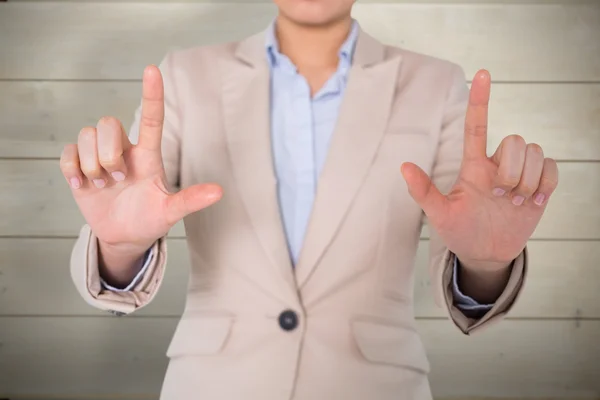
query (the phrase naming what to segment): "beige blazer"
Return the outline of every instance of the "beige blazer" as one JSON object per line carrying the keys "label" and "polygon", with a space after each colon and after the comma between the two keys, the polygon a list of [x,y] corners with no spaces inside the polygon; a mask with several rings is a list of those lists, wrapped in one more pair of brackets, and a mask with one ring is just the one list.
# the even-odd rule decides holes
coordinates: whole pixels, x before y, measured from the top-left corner
{"label": "beige blazer", "polygon": [[[185,224],[191,260],[191,270],[185,310],[167,352],[170,361],[162,391],[161,400],[287,400],[427,400],[431,398],[428,376],[430,365],[415,325],[413,298],[414,262],[424,214],[410,197],[399,169],[406,160],[417,164],[430,174],[442,192],[451,188],[461,162],[464,118],[468,93],[465,76],[460,67],[441,60],[381,44],[364,32],[360,33],[345,96],[327,160],[318,184],[317,196],[298,266],[292,268],[279,214],[269,132],[269,76],[263,32],[240,42],[171,52],[161,65],[165,80],[166,104],[163,151],[168,181],[175,188],[206,182],[218,182],[225,191],[220,203],[186,218]],[[74,247],[71,262],[72,277],[83,298],[94,307],[128,315],[149,303],[160,288],[167,262],[167,249],[164,237],[153,246],[155,257],[145,278],[131,292],[119,293],[102,290],[97,269],[97,241],[88,226],[84,226]],[[432,285],[438,301],[461,332],[468,334],[506,316],[522,287],[526,268],[526,251],[516,261],[508,286],[489,314],[478,320],[470,319],[453,306],[451,280],[454,257],[435,234],[430,232]],[[136,139],[140,110],[130,133]]]}

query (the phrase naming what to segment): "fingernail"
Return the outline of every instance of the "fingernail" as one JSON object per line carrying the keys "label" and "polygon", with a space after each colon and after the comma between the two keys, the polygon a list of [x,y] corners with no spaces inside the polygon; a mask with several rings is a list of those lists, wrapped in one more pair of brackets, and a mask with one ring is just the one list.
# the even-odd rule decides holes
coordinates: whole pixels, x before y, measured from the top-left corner
{"label": "fingernail", "polygon": [[540,193],[536,195],[534,200],[535,204],[540,206],[544,203],[545,197],[545,195],[541,193]]}
{"label": "fingernail", "polygon": [[111,173],[112,177],[117,181],[123,181],[125,178],[125,174],[119,171],[116,171]]}
{"label": "fingernail", "polygon": [[79,189],[81,184],[79,178],[75,177],[74,177],[70,179],[70,184],[73,189]]}
{"label": "fingernail", "polygon": [[497,197],[501,197],[502,196],[506,193],[505,190],[504,190],[500,188],[495,188],[493,191],[493,195]]}
{"label": "fingernail", "polygon": [[105,181],[102,179],[94,179],[93,181],[94,185],[98,188],[103,188],[105,185]]}
{"label": "fingernail", "polygon": [[512,203],[517,206],[518,206],[522,205],[525,199],[523,196],[516,196],[512,199]]}

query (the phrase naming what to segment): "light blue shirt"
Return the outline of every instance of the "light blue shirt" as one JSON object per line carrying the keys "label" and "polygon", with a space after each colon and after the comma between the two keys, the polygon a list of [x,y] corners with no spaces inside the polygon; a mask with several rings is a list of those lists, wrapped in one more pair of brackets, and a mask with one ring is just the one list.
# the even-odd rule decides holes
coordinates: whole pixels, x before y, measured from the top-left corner
{"label": "light blue shirt", "polygon": [[[275,171],[278,184],[278,195],[280,210],[292,263],[296,265],[304,239],[316,192],[317,182],[328,152],[330,140],[337,120],[339,108],[346,88],[346,84],[359,31],[358,23],[354,21],[350,34],[339,50],[339,62],[337,70],[315,96],[311,96],[311,89],[305,78],[298,73],[296,68],[288,57],[280,53],[275,33],[275,22],[270,25],[266,40],[266,51],[271,73],[271,130]],[[493,305],[482,305],[460,292],[456,279],[457,267],[455,262],[453,286],[457,306],[463,310],[484,311],[490,309]],[[117,289],[104,284],[107,289],[118,291],[130,291],[144,274],[152,258],[150,253],[145,264],[136,278],[124,289]]]}
{"label": "light blue shirt", "polygon": [[274,162],[278,186],[278,194],[281,214],[292,261],[296,264],[302,246],[315,197],[318,177],[320,176],[329,148],[329,144],[334,130],[351,63],[355,44],[358,34],[358,25],[355,23],[348,38],[340,49],[338,69],[318,92],[311,99],[311,89],[306,79],[298,73],[296,68],[287,56],[280,54],[274,31],[274,23],[268,31],[267,42],[267,54],[271,70],[271,125]]}

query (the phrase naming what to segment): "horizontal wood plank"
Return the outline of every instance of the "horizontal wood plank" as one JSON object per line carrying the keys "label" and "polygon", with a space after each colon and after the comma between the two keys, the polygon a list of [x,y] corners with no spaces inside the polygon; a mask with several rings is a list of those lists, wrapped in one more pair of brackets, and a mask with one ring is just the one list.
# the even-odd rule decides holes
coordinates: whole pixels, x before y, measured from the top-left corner
{"label": "horizontal wood plank", "polygon": [[[164,354],[177,322],[175,318],[5,318],[0,321],[0,395],[70,395],[104,396],[115,395],[156,395],[160,388],[167,361]],[[431,383],[434,394],[439,397],[476,396],[529,398],[542,397],[567,397],[596,398],[600,393],[600,384],[598,380],[600,321],[506,321],[478,335],[470,337],[462,335],[448,320],[425,320],[418,323],[432,366]]]}
{"label": "horizontal wood plank", "polygon": [[[69,260],[74,239],[0,239],[0,253],[3,261],[0,267],[0,315],[29,316],[43,315],[48,316],[101,316],[106,314],[87,305],[76,291],[69,274]],[[509,318],[559,318],[570,319],[600,318],[600,270],[597,266],[600,259],[600,242],[557,242],[533,241],[529,243],[530,259],[530,274],[523,293]],[[183,310],[190,264],[186,241],[182,239],[169,239],[169,259],[165,280],[155,300],[148,306],[137,312],[132,316],[180,316]],[[444,311],[435,305],[427,267],[428,259],[428,241],[422,241],[417,254],[415,285],[415,313],[417,317],[432,318],[445,316]]]}
{"label": "horizontal wood plank", "polygon": [[[165,282],[153,304],[130,317],[117,319],[86,305],[76,292],[69,276],[68,265],[73,238],[83,221],[60,174],[56,160],[17,160],[21,158],[57,158],[64,144],[73,141],[81,127],[95,123],[101,115],[116,115],[128,126],[139,99],[141,70],[148,63],[158,63],[167,50],[238,39],[264,28],[274,16],[274,7],[267,0],[235,0],[227,4],[214,0],[183,0],[174,5],[160,0],[56,2],[19,0],[0,5],[0,225],[0,398],[75,399],[156,399],[166,366],[165,351],[183,307],[189,261],[181,223],[171,232],[169,265]],[[600,5],[596,0],[424,0],[361,0],[354,11],[363,28],[384,42],[458,62],[470,78],[479,67],[489,68],[495,81],[490,112],[490,152],[506,134],[517,133],[543,146],[547,155],[566,162],[560,164],[561,185],[530,245],[531,269],[526,289],[508,320],[474,337],[463,337],[434,304],[426,266],[428,241],[423,240],[417,255],[415,310],[432,365],[432,383],[435,399],[532,398],[600,399],[600,301],[600,269],[596,268],[600,257],[600,161],[600,149]]]}
{"label": "horizontal wood plank", "polygon": [[[210,4],[188,3],[18,3],[3,3],[0,15],[0,48],[4,50],[0,63],[0,79],[139,79],[146,64],[159,62],[168,50],[239,39],[264,29],[276,14],[275,6],[269,3],[253,4],[228,3]],[[488,68],[497,81],[600,81],[600,4],[557,4],[535,5],[511,4],[456,5],[442,4],[363,4],[359,2],[354,9],[354,15],[365,30],[384,42],[453,61],[463,66],[470,78],[480,68]]]}
{"label": "horizontal wood plank", "polygon": [[[0,236],[72,236],[77,235],[84,221],[78,210],[65,180],[60,171],[58,160],[0,160]],[[583,162],[581,163],[560,163],[559,168],[561,181],[547,208],[545,215],[533,236],[537,239],[600,239],[600,162]],[[184,237],[183,225],[179,223],[171,230],[170,235],[176,237]],[[423,237],[428,236],[426,229]]]}
{"label": "horizontal wood plank", "polygon": [[[12,396],[10,400],[159,400],[158,394],[153,395],[130,395],[104,396],[100,397],[84,395],[51,397],[47,395],[37,396],[28,395],[22,396]],[[458,397],[436,396],[435,395],[434,400],[515,400],[509,397],[498,397],[462,396]],[[585,398],[563,397],[536,397],[529,400],[597,400],[599,399],[589,397]],[[26,2],[30,0],[22,0]]]}
{"label": "horizontal wood plank", "polygon": [[[436,4],[528,4],[540,4],[544,5],[549,4],[595,4],[596,0],[361,0],[361,3],[372,3],[379,4],[383,3],[402,4],[427,4],[431,3]],[[25,2],[68,2],[91,3],[98,2],[98,0],[3,0],[3,1],[24,3]],[[269,0],[229,0],[228,3],[251,4],[260,4],[269,3]],[[168,3],[170,0],[127,0],[128,3]],[[220,3],[220,0],[178,0],[179,3]],[[102,0],[103,3],[118,3],[123,2],[122,0]]]}
{"label": "horizontal wood plank", "polygon": [[[127,128],[131,125],[133,114],[140,101],[141,87],[139,82],[19,82],[0,82],[0,93],[4,93],[0,100],[0,157],[25,157],[58,158],[64,145],[76,141],[79,130],[84,126],[95,125],[101,116],[110,115],[119,118]],[[503,137],[509,134],[521,134],[528,142],[536,142],[543,146],[547,156],[560,160],[600,160],[600,84],[498,84],[493,87],[492,103],[490,109],[489,153],[493,152]]]}

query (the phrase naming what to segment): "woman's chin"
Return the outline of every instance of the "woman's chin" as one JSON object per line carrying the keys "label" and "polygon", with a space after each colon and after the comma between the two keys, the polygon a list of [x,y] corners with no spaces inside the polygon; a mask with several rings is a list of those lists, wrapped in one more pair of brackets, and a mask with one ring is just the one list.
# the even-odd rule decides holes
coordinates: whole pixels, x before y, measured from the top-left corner
{"label": "woman's chin", "polygon": [[279,4],[280,13],[288,19],[298,25],[315,26],[320,26],[332,24],[344,17],[348,12],[347,8],[351,8],[352,1],[344,5],[347,0],[328,1],[310,0],[277,0],[274,2]]}

